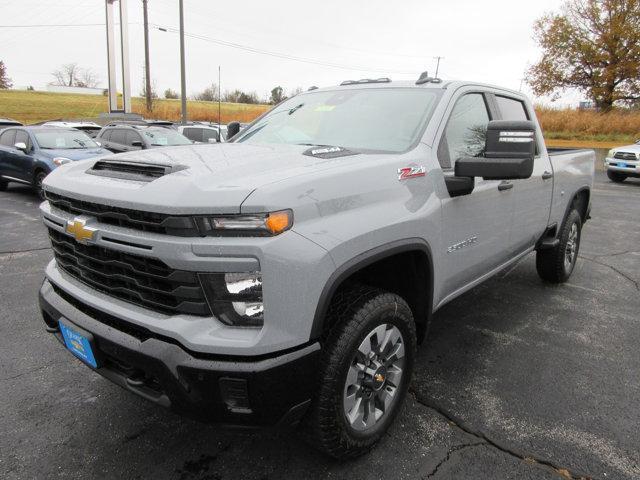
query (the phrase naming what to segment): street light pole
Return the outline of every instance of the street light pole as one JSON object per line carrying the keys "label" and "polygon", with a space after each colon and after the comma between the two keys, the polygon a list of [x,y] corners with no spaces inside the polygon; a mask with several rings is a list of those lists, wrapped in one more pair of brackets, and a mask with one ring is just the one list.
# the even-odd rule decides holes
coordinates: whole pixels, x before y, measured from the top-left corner
{"label": "street light pole", "polygon": [[143,2],[144,35],[145,49],[145,86],[146,106],[147,112],[152,112],[152,101],[151,78],[150,68],[149,47],[148,15],[147,2],[149,0],[142,0]]}
{"label": "street light pole", "polygon": [[184,126],[187,122],[187,109],[186,86],[185,61],[184,32],[184,21],[183,0],[179,0],[180,44],[181,75],[181,121]]}

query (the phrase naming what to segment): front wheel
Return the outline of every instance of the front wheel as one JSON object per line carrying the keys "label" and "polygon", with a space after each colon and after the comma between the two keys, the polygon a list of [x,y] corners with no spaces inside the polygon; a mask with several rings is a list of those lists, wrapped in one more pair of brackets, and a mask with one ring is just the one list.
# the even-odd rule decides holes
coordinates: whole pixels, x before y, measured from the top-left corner
{"label": "front wheel", "polygon": [[402,405],[410,382],[416,352],[416,336],[415,325],[411,310],[404,300],[397,295],[369,287],[357,286],[338,294],[330,309],[327,321],[334,325],[323,347],[323,354],[318,381],[318,392],[307,418],[307,422],[313,442],[319,449],[335,458],[351,458],[365,453],[375,445],[390,426]]}
{"label": "front wheel", "polygon": [[582,223],[580,214],[576,209],[572,209],[569,214],[559,234],[559,242],[557,246],[551,249],[545,250],[539,250],[536,255],[536,266],[539,276],[544,280],[553,283],[562,283],[568,280],[575,266],[578,255],[581,236]]}
{"label": "front wheel", "polygon": [[44,171],[40,171],[35,175],[34,180],[34,188],[35,188],[40,199],[44,200],[45,198],[44,192],[42,184],[44,180],[47,175]]}
{"label": "front wheel", "polygon": [[607,170],[607,175],[609,179],[616,183],[620,183],[624,181],[627,177],[625,174],[616,172],[615,171]]}

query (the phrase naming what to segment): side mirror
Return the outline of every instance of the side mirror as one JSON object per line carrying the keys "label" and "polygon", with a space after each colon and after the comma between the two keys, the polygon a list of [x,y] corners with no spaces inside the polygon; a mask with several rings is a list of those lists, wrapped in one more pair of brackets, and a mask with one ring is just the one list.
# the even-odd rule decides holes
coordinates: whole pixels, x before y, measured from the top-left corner
{"label": "side mirror", "polygon": [[229,140],[239,133],[240,129],[240,123],[236,121],[232,122],[227,125],[227,140]]}
{"label": "side mirror", "polygon": [[23,152],[23,153],[27,153],[27,147],[25,143],[23,142],[18,142],[14,144],[14,148]]}
{"label": "side mirror", "polygon": [[134,147],[143,147],[143,142],[139,141],[134,141],[130,144]]}
{"label": "side mirror", "polygon": [[531,121],[490,121],[487,128],[485,151],[485,157],[462,158],[455,162],[455,175],[463,177],[481,177],[487,180],[505,180],[530,178],[532,174],[536,147],[535,140],[535,124]]}

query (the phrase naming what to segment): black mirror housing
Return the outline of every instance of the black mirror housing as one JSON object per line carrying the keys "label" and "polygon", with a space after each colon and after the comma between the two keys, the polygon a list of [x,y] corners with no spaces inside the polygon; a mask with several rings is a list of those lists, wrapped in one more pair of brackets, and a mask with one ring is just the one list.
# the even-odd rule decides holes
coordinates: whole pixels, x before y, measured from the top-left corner
{"label": "black mirror housing", "polygon": [[136,147],[143,147],[143,142],[141,141],[132,141],[131,144],[131,146]]}
{"label": "black mirror housing", "polygon": [[227,126],[227,140],[229,140],[239,133],[240,129],[240,123],[236,121],[232,122],[230,122]]}
{"label": "black mirror housing", "polygon": [[485,157],[462,158],[455,162],[455,175],[465,177],[481,177],[487,180],[505,180],[530,178],[532,174],[536,148],[535,135],[535,123],[531,121],[490,121],[487,128],[485,151]]}

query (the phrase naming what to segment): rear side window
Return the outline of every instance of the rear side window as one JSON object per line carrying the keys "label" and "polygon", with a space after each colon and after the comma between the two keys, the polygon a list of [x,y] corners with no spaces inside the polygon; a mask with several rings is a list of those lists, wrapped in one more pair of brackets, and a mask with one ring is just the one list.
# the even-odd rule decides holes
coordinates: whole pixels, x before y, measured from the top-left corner
{"label": "rear side window", "polygon": [[442,168],[451,168],[457,159],[464,157],[479,157],[484,156],[487,126],[490,118],[483,94],[479,93],[469,93],[458,99],[450,115],[445,130],[438,147],[438,159]]}
{"label": "rear side window", "polygon": [[524,102],[514,99],[501,96],[495,96],[498,106],[501,113],[502,119],[518,121],[523,120],[529,120],[529,119]]}
{"label": "rear side window", "polygon": [[99,138],[105,141],[110,141],[111,137],[111,130],[107,130],[103,132],[102,133]]}
{"label": "rear side window", "polygon": [[142,139],[140,135],[136,132],[134,131],[126,131],[126,145],[133,146],[133,142],[138,142],[142,143]]}
{"label": "rear side window", "polygon": [[3,133],[0,136],[0,144],[4,146],[13,147],[15,143],[15,138],[16,130],[11,129],[13,130],[8,130]]}
{"label": "rear side window", "polygon": [[126,130],[120,129],[115,129],[111,131],[110,141],[118,144],[125,145],[126,143]]}
{"label": "rear side window", "polygon": [[211,138],[214,142],[218,142],[219,140],[219,135],[217,130],[209,129],[202,129],[202,141],[208,144]]}
{"label": "rear side window", "polygon": [[182,134],[188,138],[193,141],[202,142],[203,136],[203,129],[197,128],[184,128]]}

